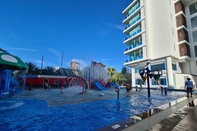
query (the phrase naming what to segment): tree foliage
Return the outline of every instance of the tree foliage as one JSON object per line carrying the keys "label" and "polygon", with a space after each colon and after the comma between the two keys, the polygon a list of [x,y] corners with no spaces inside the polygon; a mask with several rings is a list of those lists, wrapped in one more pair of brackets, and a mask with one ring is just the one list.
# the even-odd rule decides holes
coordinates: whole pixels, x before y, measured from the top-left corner
{"label": "tree foliage", "polygon": [[131,82],[131,74],[130,70],[126,67],[124,67],[126,66],[122,67],[121,73],[125,76],[126,80],[125,79],[125,83],[131,84],[132,80]]}
{"label": "tree foliage", "polygon": [[107,68],[107,72],[111,77],[115,74],[117,73],[116,69],[112,67],[108,67],[110,68]]}
{"label": "tree foliage", "polygon": [[26,64],[28,67],[28,72],[26,72],[30,75],[33,75],[35,70],[37,69],[37,67],[35,63],[31,62],[26,62]]}
{"label": "tree foliage", "polygon": [[122,67],[122,68],[121,72],[124,76],[128,71],[127,67],[123,66],[125,67]]}
{"label": "tree foliage", "polygon": [[55,73],[55,68],[52,66],[47,66],[43,69],[42,74],[45,75],[57,75],[56,71]]}
{"label": "tree foliage", "polygon": [[117,83],[119,85],[123,85],[124,84],[126,80],[125,76],[121,73],[117,73],[117,72],[112,76],[111,81]]}
{"label": "tree foliage", "polygon": [[104,68],[106,67],[106,65],[100,62],[98,62],[98,66],[99,65]]}

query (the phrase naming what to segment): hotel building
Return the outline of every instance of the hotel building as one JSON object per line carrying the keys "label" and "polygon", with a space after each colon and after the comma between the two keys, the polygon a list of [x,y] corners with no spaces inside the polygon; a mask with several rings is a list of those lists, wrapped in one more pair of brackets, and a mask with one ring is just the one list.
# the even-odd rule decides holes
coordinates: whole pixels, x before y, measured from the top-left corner
{"label": "hotel building", "polygon": [[[125,37],[123,42],[125,46],[124,54],[128,57],[124,62],[125,66],[131,67],[132,77],[132,86],[138,85],[138,80],[141,79],[139,74],[139,70],[144,68],[147,63],[151,63],[148,65],[150,70],[161,70],[162,74],[160,78],[160,84],[165,87],[173,89],[183,89],[186,78],[190,77],[195,84],[197,81],[197,0],[134,0],[122,12],[125,17],[122,22],[126,25],[123,31],[126,37]],[[150,87],[159,87],[155,83],[154,79],[150,79]],[[147,87],[147,82],[142,86]]]}
{"label": "hotel building", "polygon": [[74,59],[72,59],[72,62],[70,64],[70,69],[76,70],[80,70],[80,63],[79,63]]}

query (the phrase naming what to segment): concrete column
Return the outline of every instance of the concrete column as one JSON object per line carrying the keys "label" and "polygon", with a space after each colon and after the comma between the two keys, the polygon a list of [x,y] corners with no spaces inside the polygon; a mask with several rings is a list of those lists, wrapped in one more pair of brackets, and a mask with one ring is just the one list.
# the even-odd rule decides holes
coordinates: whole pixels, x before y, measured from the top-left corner
{"label": "concrete column", "polygon": [[167,69],[166,67],[167,73],[168,86],[170,89],[174,89],[173,75],[172,64],[172,58],[171,57],[167,57],[166,60],[166,65]]}
{"label": "concrete column", "polygon": [[135,69],[133,68],[131,68],[131,82],[132,80],[131,86],[134,87],[135,87]]}

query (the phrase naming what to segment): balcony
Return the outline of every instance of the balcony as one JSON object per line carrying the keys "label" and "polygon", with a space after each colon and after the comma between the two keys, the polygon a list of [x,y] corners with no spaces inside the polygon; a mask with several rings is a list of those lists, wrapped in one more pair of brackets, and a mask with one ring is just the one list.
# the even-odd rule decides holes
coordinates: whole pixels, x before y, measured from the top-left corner
{"label": "balcony", "polygon": [[135,14],[140,7],[140,5],[137,5],[139,6],[135,6],[137,7],[130,12],[132,13],[130,13],[126,16],[123,18],[123,24],[125,20],[126,21],[127,18],[132,15]]}
{"label": "balcony", "polygon": [[138,30],[132,34],[126,37],[125,37],[124,41],[128,40],[128,39],[133,37],[143,31],[140,29]]}
{"label": "balcony", "polygon": [[128,16],[132,15],[134,12],[140,8],[140,5],[136,6],[132,11],[131,9],[131,13],[128,14]]}
{"label": "balcony", "polygon": [[125,60],[125,63],[132,62],[142,59],[143,59],[143,55],[142,54],[140,55],[135,57],[129,58]]}
{"label": "balcony", "polygon": [[125,48],[124,52],[125,50],[125,52],[133,49],[138,47],[142,45],[142,42],[138,42],[138,43],[132,45],[126,48]]}
{"label": "balcony", "polygon": [[125,27],[124,31],[139,21],[140,21],[141,17],[139,17],[130,24]]}

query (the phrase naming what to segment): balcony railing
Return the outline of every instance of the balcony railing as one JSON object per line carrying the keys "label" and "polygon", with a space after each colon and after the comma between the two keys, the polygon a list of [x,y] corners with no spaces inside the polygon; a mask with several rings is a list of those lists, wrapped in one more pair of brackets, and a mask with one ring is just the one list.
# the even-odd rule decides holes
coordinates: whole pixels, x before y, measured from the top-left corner
{"label": "balcony railing", "polygon": [[125,62],[126,63],[134,61],[139,60],[143,58],[143,55],[141,55],[131,58],[126,59]]}
{"label": "balcony railing", "polygon": [[142,42],[138,42],[138,43],[132,45],[126,48],[125,47],[125,51],[127,51],[138,47],[142,45]]}
{"label": "balcony railing", "polygon": [[126,16],[125,16],[123,20],[127,19],[127,17],[128,17],[134,13],[134,12],[140,8],[140,5],[137,5],[139,6],[135,6],[137,7],[130,12],[132,13],[130,13]]}
{"label": "balcony railing", "polygon": [[127,15],[129,16],[134,13],[134,12],[140,8],[140,5],[136,6],[133,10],[130,11],[132,12]]}
{"label": "balcony railing", "polygon": [[143,30],[140,29],[138,30],[132,34],[128,35],[130,36],[125,37],[124,41],[125,40],[126,40],[138,34]]}
{"label": "balcony railing", "polygon": [[126,26],[124,30],[125,30],[136,23],[142,18],[140,17],[139,17],[130,24]]}

